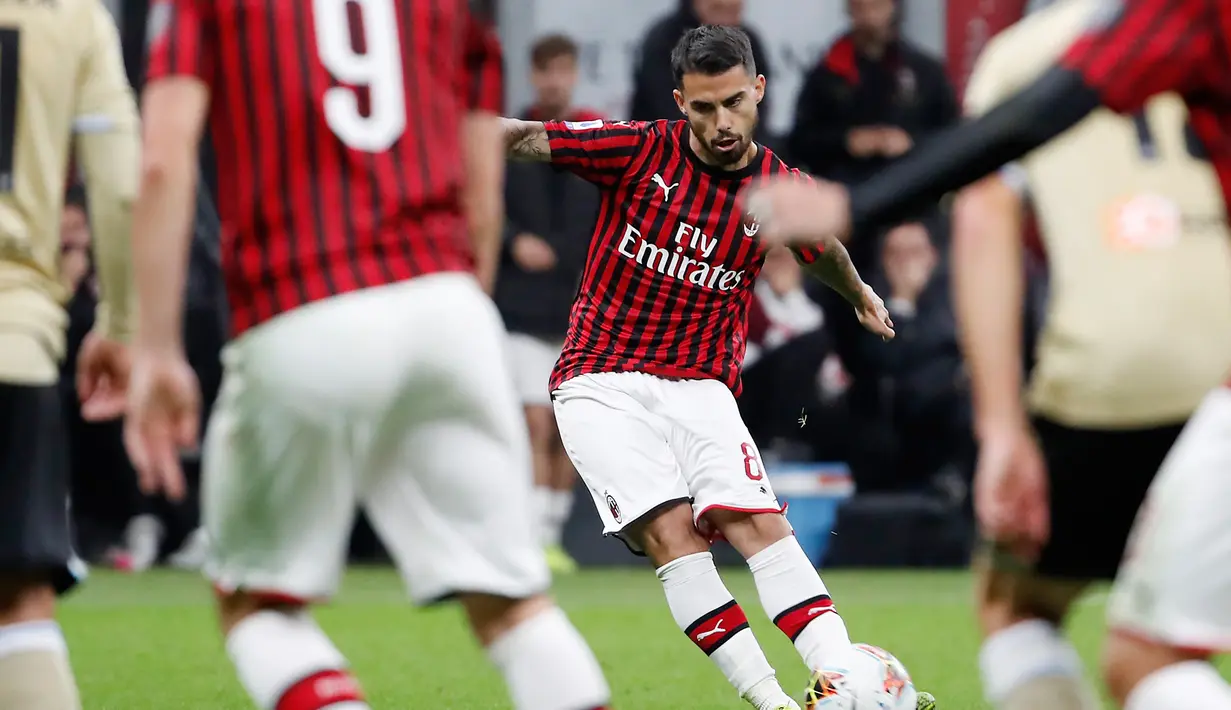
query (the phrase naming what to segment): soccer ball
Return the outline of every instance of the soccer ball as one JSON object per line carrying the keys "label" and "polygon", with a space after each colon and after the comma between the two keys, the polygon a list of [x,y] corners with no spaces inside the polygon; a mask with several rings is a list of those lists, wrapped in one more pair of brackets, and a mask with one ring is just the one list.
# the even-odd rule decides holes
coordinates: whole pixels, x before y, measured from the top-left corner
{"label": "soccer ball", "polygon": [[907,670],[894,656],[880,648],[865,644],[853,644],[826,662],[825,667],[817,670],[806,693],[806,710],[916,710],[917,694]]}

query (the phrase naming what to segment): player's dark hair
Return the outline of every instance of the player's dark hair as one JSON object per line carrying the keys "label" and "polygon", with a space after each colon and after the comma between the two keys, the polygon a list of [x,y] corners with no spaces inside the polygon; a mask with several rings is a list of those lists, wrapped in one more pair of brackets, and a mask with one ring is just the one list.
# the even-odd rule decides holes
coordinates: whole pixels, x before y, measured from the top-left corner
{"label": "player's dark hair", "polygon": [[561,34],[551,34],[540,38],[533,45],[530,51],[532,66],[537,69],[543,69],[550,62],[558,58],[565,57],[576,60],[579,53],[578,45],[568,36]]}
{"label": "player's dark hair", "polygon": [[685,32],[674,47],[671,57],[675,85],[680,88],[684,76],[693,72],[712,76],[724,73],[735,67],[743,66],[751,76],[756,76],[756,67],[749,36],[742,28],[730,26],[704,25]]}

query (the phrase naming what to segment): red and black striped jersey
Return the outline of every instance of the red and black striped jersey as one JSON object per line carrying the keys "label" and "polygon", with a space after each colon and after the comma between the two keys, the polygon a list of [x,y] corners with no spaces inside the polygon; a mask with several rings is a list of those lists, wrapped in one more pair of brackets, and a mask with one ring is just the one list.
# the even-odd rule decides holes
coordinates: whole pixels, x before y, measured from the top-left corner
{"label": "red and black striped jersey", "polygon": [[[749,307],[755,279],[763,266],[764,251],[755,237],[758,227],[736,204],[739,191],[757,177],[785,173],[808,179],[761,146],[751,164],[735,172],[704,164],[689,146],[689,129],[686,121],[608,122],[546,122],[552,163],[598,185],[602,198],[565,345],[549,381],[552,390],[576,375],[595,372],[638,371],[670,378],[720,380],[738,394]],[[819,251],[799,252],[801,261],[814,261]]]}
{"label": "red and black striped jersey", "polygon": [[468,111],[499,112],[502,92],[500,48],[492,30],[472,16],[466,0],[167,0],[171,17],[150,48],[148,82],[176,75],[198,77],[210,89],[210,128],[217,157],[224,268],[235,333],[303,304],[358,289],[378,286],[434,272],[472,270],[473,262],[460,202],[463,178],[460,126]]}
{"label": "red and black striped jersey", "polygon": [[1175,92],[1183,97],[1189,109],[1189,123],[1217,173],[1226,199],[1231,196],[1231,2],[1224,0],[1108,0],[1108,11],[1098,16],[1092,27],[1069,49],[1061,64],[1079,73],[1084,83],[1098,93],[1103,105],[1118,112],[1131,113],[1140,110],[1149,98],[1162,92]]}

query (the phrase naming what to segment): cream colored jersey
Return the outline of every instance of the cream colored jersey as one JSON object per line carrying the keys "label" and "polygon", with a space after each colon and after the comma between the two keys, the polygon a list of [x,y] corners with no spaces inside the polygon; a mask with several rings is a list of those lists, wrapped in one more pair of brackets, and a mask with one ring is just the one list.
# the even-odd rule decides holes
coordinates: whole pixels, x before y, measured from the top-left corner
{"label": "cream colored jersey", "polygon": [[0,382],[40,384],[55,382],[64,347],[64,301],[69,295],[59,282],[60,222],[70,157],[74,144],[87,181],[96,261],[103,299],[98,326],[109,334],[123,338],[129,326],[128,246],[130,206],[137,190],[139,130],[135,102],[124,71],[118,32],[101,0],[0,0]]}
{"label": "cream colored jersey", "polygon": [[[1231,235],[1215,171],[1190,153],[1185,106],[1178,97],[1166,95],[1152,101],[1141,115],[1129,119],[1101,109],[1018,165],[1036,211],[1049,258],[1051,298],[1028,398],[1035,412],[1066,425],[1093,428],[1134,428],[1180,422],[1192,413],[1205,393],[1220,383],[1231,368]],[[968,114],[981,114],[1021,88],[1054,63],[1102,3],[1098,0],[1062,0],[995,37],[977,64],[965,97]]]}

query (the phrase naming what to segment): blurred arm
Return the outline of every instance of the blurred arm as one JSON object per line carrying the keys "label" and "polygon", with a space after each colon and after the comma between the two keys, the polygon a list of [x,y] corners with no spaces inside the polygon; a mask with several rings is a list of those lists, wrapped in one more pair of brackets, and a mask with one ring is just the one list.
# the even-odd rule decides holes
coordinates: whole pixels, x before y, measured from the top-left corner
{"label": "blurred arm", "polygon": [[954,205],[952,254],[953,286],[960,341],[970,373],[978,435],[983,436],[989,429],[1025,426],[1025,414],[1022,404],[1022,325],[1024,302],[1024,272],[1022,234],[1022,203],[1017,193],[998,176],[991,176],[963,190]]}
{"label": "blurred arm", "polygon": [[140,161],[139,121],[135,101],[124,70],[119,37],[113,22],[101,5],[93,4],[85,11],[93,13],[91,20],[94,37],[82,68],[74,119],[75,145],[83,170],[90,201],[90,214],[95,262],[101,289],[101,297],[97,309],[95,329],[107,339],[127,340],[132,332],[133,298],[130,239],[133,202],[136,198]]}
{"label": "blurred arm", "polygon": [[494,286],[502,240],[504,201],[503,197],[505,161],[501,145],[503,138],[500,117],[484,112],[472,112],[465,120],[463,129],[464,153],[466,181],[463,194],[464,207],[475,258],[476,274],[485,291],[490,294]]}
{"label": "blurred arm", "polygon": [[209,95],[205,84],[193,77],[171,76],[154,80],[147,84],[142,97],[144,138],[140,193],[133,215],[133,247],[138,303],[137,342],[144,347],[157,350],[182,350],[182,312],[198,175],[198,147],[207,114]]}

